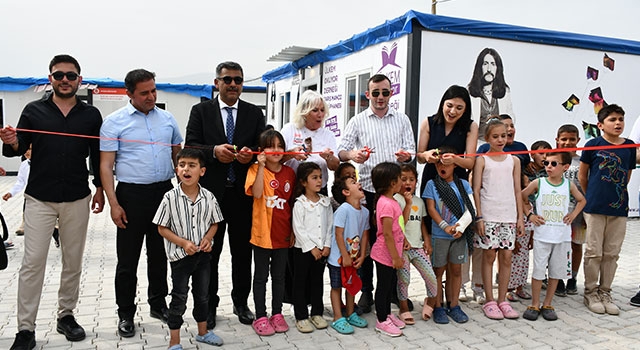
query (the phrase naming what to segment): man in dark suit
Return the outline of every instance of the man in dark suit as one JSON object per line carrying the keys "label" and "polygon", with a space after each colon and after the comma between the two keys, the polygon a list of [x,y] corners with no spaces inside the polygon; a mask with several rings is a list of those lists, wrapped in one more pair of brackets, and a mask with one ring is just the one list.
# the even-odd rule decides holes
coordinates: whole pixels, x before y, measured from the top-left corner
{"label": "man in dark suit", "polygon": [[254,158],[251,151],[257,149],[258,138],[265,128],[265,117],[257,106],[238,99],[242,91],[243,71],[240,65],[234,62],[223,62],[216,67],[216,76],[214,83],[220,94],[212,100],[197,104],[192,108],[186,131],[186,146],[197,147],[205,151],[207,171],[200,181],[201,185],[213,192],[221,206],[224,219],[219,225],[218,232],[215,236],[211,256],[211,275],[209,292],[209,317],[207,323],[209,330],[215,327],[216,309],[219,303],[218,288],[218,264],[223,245],[225,230],[228,225],[229,241],[232,259],[232,280],[233,286],[231,295],[234,306],[233,310],[242,324],[252,324],[254,315],[246,303],[251,289],[251,269],[252,249],[250,244],[252,209],[252,198],[245,195],[244,188],[247,171]]}

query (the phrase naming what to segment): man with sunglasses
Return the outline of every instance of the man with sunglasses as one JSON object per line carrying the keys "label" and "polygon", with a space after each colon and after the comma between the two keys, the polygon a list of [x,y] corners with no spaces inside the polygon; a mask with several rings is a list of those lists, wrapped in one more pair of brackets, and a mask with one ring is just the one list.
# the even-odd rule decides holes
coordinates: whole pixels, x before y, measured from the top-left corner
{"label": "man with sunglasses", "polygon": [[[148,299],[151,317],[167,322],[168,312],[165,298],[168,294],[167,275],[167,263],[163,239],[152,221],[165,193],[173,188],[171,181],[175,175],[176,157],[181,148],[180,144],[183,140],[174,116],[156,106],[157,92],[154,73],[143,69],[136,69],[127,73],[124,81],[129,101],[125,106],[106,117],[102,126],[100,146],[101,153],[100,172],[110,207],[111,218],[117,227],[116,245],[117,261],[115,280],[115,291],[119,317],[118,332],[121,337],[133,337],[135,333],[134,318],[136,311],[137,269],[143,242],[145,242],[147,259]],[[130,142],[131,140],[145,140],[153,143]],[[118,186],[114,186],[114,166]]]}
{"label": "man with sunglasses", "polygon": [[81,272],[90,208],[95,213],[101,212],[104,205],[104,196],[99,176],[94,176],[93,183],[97,188],[93,200],[88,182],[89,171],[85,160],[89,155],[93,169],[99,169],[99,143],[97,138],[90,138],[51,134],[72,132],[76,134],[98,137],[102,119],[98,109],[81,101],[76,94],[82,81],[79,64],[76,59],[68,55],[56,55],[49,64],[49,80],[54,92],[26,105],[20,117],[17,129],[8,126],[0,130],[0,137],[3,143],[2,155],[9,157],[21,156],[32,144],[31,172],[25,192],[25,216],[24,254],[19,276],[17,316],[19,331],[11,348],[12,350],[31,349],[35,347],[35,323],[41,298],[50,238],[58,218],[62,260],[62,264],[58,294],[57,331],[71,341],[79,341],[85,338],[85,331],[75,320],[73,313],[78,301]]}
{"label": "man with sunglasses", "polygon": [[215,98],[193,106],[186,130],[186,146],[196,147],[203,150],[206,156],[206,173],[200,180],[201,185],[213,192],[220,205],[224,219],[219,225],[211,253],[211,273],[209,293],[209,315],[206,328],[211,329],[216,326],[216,309],[219,303],[218,288],[218,265],[226,229],[228,229],[232,266],[232,285],[231,297],[234,306],[233,311],[238,317],[241,323],[249,325],[253,323],[254,315],[247,305],[247,301],[251,288],[251,269],[252,249],[250,243],[253,198],[245,195],[244,187],[248,169],[254,159],[252,151],[257,149],[258,137],[265,129],[265,118],[262,112],[257,106],[239,99],[243,85],[243,69],[237,62],[222,62],[216,68],[216,76],[214,83],[219,92]]}
{"label": "man with sunglasses", "polygon": [[[382,74],[376,74],[369,79],[365,95],[370,102],[370,107],[355,116],[348,122],[344,135],[338,148],[340,161],[347,161],[352,160],[359,164],[360,182],[364,191],[368,209],[370,213],[374,213],[374,203],[375,191],[371,179],[371,170],[378,164],[384,162],[406,163],[412,159],[411,154],[416,153],[415,136],[409,119],[407,115],[389,107],[389,102],[392,95],[391,83],[388,77]],[[370,312],[373,304],[373,263],[371,258],[367,257],[361,269],[361,276],[363,284],[361,297],[357,305],[365,312]],[[375,216],[371,215],[371,228],[369,232],[370,242],[372,246],[376,239]]]}

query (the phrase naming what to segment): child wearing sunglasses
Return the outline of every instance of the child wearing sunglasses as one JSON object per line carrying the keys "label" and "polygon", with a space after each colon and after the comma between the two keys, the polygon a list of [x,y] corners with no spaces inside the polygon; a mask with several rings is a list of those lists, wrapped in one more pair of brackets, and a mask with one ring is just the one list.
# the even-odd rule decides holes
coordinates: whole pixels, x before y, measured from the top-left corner
{"label": "child wearing sunglasses", "polygon": [[[530,215],[529,220],[534,223],[533,266],[532,283],[532,303],[523,314],[523,318],[534,321],[542,314],[543,318],[550,321],[557,320],[557,315],[551,303],[558,281],[571,276],[571,223],[582,210],[586,204],[586,200],[575,184],[562,176],[571,164],[571,154],[567,152],[549,152],[543,162],[547,174],[547,178],[539,178],[531,182],[522,192],[522,197],[525,201],[531,194],[535,195],[535,206],[537,214]],[[540,308],[540,298],[542,283],[548,268],[548,282],[546,296]],[[570,199],[571,195],[576,201],[575,207],[570,211]]]}

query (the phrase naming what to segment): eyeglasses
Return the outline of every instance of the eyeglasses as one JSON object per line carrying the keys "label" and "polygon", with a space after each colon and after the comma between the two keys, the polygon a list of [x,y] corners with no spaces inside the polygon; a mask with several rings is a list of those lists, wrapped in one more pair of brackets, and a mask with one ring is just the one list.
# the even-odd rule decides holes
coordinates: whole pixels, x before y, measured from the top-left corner
{"label": "eyeglasses", "polygon": [[378,97],[381,92],[383,96],[386,97],[390,96],[391,92],[390,90],[384,89],[382,91],[376,90],[372,91],[371,94],[374,97]]}
{"label": "eyeglasses", "polygon": [[69,81],[74,81],[78,78],[78,74],[74,72],[65,72],[58,71],[51,73],[51,77],[52,76],[54,80],[59,81],[64,80],[62,79],[66,76]]}
{"label": "eyeglasses", "polygon": [[556,161],[552,161],[550,162],[545,160],[541,163],[545,166],[551,165],[553,167],[557,167],[555,166],[566,164],[564,163],[560,163]]}
{"label": "eyeglasses", "polygon": [[239,76],[232,77],[228,76],[223,76],[225,77],[219,77],[216,79],[221,80],[226,84],[231,84],[232,81],[239,85],[243,83],[243,77]]}

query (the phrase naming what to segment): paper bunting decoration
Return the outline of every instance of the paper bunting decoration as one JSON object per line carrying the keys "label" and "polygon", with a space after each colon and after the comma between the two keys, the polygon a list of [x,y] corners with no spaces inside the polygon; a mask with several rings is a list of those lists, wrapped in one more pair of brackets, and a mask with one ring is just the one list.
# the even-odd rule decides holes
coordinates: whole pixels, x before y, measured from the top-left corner
{"label": "paper bunting decoration", "polygon": [[578,97],[573,94],[561,105],[568,111],[572,111],[575,105],[578,105],[580,101]]}
{"label": "paper bunting decoration", "polygon": [[594,104],[594,113],[597,115],[604,106],[605,108],[608,104],[604,100],[600,100],[602,101],[596,102]]}
{"label": "paper bunting decoration", "polygon": [[592,67],[588,66],[587,69],[587,79],[591,79],[595,81],[599,78],[598,77],[599,71],[596,69]]}
{"label": "paper bunting decoration", "polygon": [[605,53],[604,55],[603,62],[604,67],[605,67],[613,71],[614,69],[615,60],[611,58]]}
{"label": "paper bunting decoration", "polygon": [[600,87],[598,87],[591,90],[589,96],[589,100],[594,103],[594,104],[604,100],[603,97],[603,95]]}
{"label": "paper bunting decoration", "polygon": [[595,125],[594,124],[590,124],[584,121],[582,121],[582,125],[585,135],[585,137],[588,141],[588,139],[598,137],[600,136],[600,132],[599,128]]}

